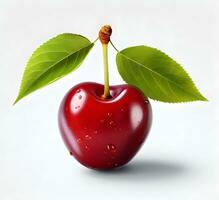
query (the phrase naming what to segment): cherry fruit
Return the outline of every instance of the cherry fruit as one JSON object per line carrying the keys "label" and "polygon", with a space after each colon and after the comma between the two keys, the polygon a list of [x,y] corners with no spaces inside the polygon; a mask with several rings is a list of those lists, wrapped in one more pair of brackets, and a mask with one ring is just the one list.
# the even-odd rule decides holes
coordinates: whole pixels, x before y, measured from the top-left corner
{"label": "cherry fruit", "polygon": [[73,87],[64,98],[59,109],[59,125],[62,137],[71,155],[72,155],[82,164],[87,167],[97,169],[109,169],[121,166],[130,161],[138,151],[147,137],[151,124],[152,113],[150,104],[148,100],[139,89],[129,85],[110,86],[110,97],[106,98],[101,97],[104,91],[104,86],[100,84],[87,82],[79,84]]}
{"label": "cherry fruit", "polygon": [[101,41],[103,49],[104,73],[104,86],[96,83],[82,83],[72,88],[63,99],[59,111],[59,125],[62,137],[71,155],[72,155],[82,164],[87,167],[95,169],[110,169],[121,166],[130,161],[137,152],[147,137],[151,124],[151,107],[149,101],[140,90],[130,85],[109,86],[108,63],[108,44],[112,31],[110,26],[103,26],[99,33],[99,40]]}

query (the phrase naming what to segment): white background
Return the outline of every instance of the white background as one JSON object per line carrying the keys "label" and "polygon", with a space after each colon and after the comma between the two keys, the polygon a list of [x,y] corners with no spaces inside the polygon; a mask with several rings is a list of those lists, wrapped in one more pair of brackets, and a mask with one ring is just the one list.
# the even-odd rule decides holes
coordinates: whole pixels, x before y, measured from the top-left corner
{"label": "white background", "polygon": [[[164,1],[160,0],[110,1],[97,0],[93,1],[47,0],[27,1],[0,0],[0,7],[0,200],[48,200],[93,199],[97,200],[128,199],[171,200],[219,200],[219,119],[218,115],[219,107],[219,77],[218,45],[219,27],[218,23],[219,15],[219,4],[217,0],[170,0]],[[210,101],[181,104],[168,104],[151,101],[153,109],[153,125],[147,141],[141,150],[128,166],[116,171],[106,172],[99,172],[86,169],[70,157],[61,139],[57,125],[57,112],[60,102],[64,95],[71,87],[80,82],[89,81],[103,82],[102,58],[100,44],[97,44],[79,69],[65,78],[27,97],[14,106],[12,104],[17,94],[23,70],[27,61],[33,50],[43,42],[56,35],[65,32],[69,32],[83,34],[92,40],[96,39],[99,28],[105,24],[111,24],[113,28],[112,39],[119,50],[129,46],[145,44],[161,49],[183,65],[193,78],[197,86]],[[117,72],[115,62],[115,51],[110,47],[110,81],[112,85],[123,83]]]}

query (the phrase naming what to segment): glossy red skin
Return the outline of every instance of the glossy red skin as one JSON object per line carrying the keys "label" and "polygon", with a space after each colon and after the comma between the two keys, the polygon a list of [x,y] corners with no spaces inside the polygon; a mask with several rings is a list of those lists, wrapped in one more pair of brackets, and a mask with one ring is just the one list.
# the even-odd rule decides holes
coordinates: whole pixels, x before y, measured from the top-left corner
{"label": "glossy red skin", "polygon": [[111,99],[105,99],[101,98],[103,91],[103,85],[100,84],[87,82],[76,85],[66,94],[60,106],[59,113],[59,125],[62,137],[71,155],[72,155],[84,166],[95,169],[110,169],[124,165],[131,160],[141,147],[147,136],[151,125],[152,113],[150,104],[148,100],[139,89],[129,85],[110,86]]}

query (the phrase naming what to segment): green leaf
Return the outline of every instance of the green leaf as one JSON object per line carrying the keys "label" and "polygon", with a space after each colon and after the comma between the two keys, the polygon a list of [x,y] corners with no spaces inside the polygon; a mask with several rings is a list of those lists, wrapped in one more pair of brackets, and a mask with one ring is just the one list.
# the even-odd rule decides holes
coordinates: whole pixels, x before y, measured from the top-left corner
{"label": "green leaf", "polygon": [[165,102],[173,102],[171,103],[194,101],[198,100],[205,101],[207,100],[198,90],[195,86],[192,80],[184,69],[177,63],[171,58],[164,53],[157,49],[146,46],[137,46],[135,47],[130,47],[118,52],[116,59],[118,70],[124,81],[139,88],[145,95],[152,99]]}
{"label": "green leaf", "polygon": [[26,96],[34,91],[47,85],[59,79],[68,74],[80,66],[80,65],[93,46],[93,44],[86,38],[80,35],[73,34],[69,33],[65,33],[57,36],[51,39],[45,43],[35,50],[28,62],[24,72],[18,96],[15,101],[15,103],[19,101],[22,98]]}

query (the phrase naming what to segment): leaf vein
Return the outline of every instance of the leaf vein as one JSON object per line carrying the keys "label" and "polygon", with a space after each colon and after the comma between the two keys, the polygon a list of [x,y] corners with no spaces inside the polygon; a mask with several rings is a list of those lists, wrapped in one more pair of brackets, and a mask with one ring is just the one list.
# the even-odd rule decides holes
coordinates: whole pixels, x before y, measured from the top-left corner
{"label": "leaf vein", "polygon": [[72,53],[66,56],[60,60],[56,62],[48,68],[46,69],[48,70],[46,70],[37,77],[29,86],[29,88],[27,88],[27,89],[23,91],[23,93],[27,93],[30,89],[32,85],[33,86],[38,79],[45,73],[58,64],[74,54],[79,52],[84,49],[90,46],[92,46],[92,43],[90,43],[90,44],[86,46],[79,49],[79,50]]}
{"label": "leaf vein", "polygon": [[194,94],[187,91],[185,89],[175,82],[174,82],[171,80],[165,77],[161,74],[160,74],[157,72],[152,70],[146,66],[127,56],[120,52],[119,53],[127,59],[133,62],[142,67],[147,69],[147,70],[152,72],[153,73],[166,80],[177,86],[179,88],[186,93],[190,94],[190,95],[199,99],[200,97],[196,95],[194,95]]}

